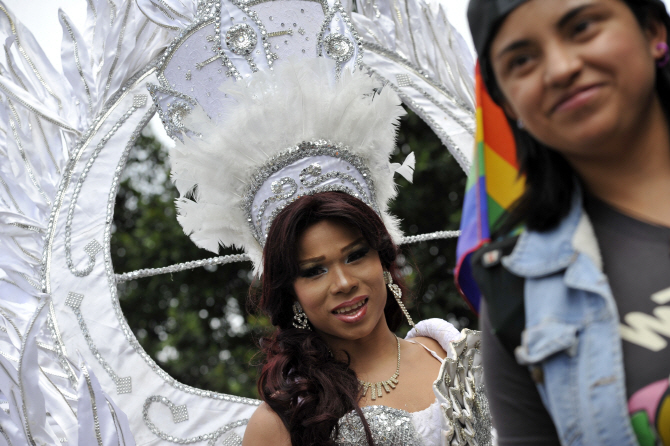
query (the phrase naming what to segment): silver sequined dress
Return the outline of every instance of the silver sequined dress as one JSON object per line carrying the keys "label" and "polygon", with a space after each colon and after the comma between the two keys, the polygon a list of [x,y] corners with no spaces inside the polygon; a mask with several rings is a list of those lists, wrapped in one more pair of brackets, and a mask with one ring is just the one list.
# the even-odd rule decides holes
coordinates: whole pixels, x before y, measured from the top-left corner
{"label": "silver sequined dress", "polygon": [[[492,444],[491,425],[489,410],[482,383],[481,358],[479,354],[479,333],[469,330],[464,330],[460,333],[448,322],[436,318],[420,322],[408,335],[407,339],[418,336],[424,336],[432,338],[439,342],[448,355],[441,366],[439,375],[433,385],[436,401],[424,410],[411,413],[398,409],[382,406],[368,406],[361,408],[368,423],[376,446],[431,446],[454,445],[486,446]],[[337,443],[342,446],[356,446],[367,445],[362,421],[355,412],[350,412],[339,420]]]}

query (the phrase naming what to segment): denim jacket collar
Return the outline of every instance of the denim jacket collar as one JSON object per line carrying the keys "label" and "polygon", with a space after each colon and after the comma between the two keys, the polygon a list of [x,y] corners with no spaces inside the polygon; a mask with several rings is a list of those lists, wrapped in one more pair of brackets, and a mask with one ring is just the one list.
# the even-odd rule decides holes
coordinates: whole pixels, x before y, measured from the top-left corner
{"label": "denim jacket collar", "polygon": [[541,232],[527,230],[522,233],[512,253],[501,261],[507,269],[518,276],[530,278],[546,276],[564,270],[576,261],[581,253],[588,257],[598,269],[602,271],[602,261],[593,229],[590,221],[583,210],[581,190],[577,188],[573,196],[570,210],[567,216],[562,219],[558,226],[549,231]]}

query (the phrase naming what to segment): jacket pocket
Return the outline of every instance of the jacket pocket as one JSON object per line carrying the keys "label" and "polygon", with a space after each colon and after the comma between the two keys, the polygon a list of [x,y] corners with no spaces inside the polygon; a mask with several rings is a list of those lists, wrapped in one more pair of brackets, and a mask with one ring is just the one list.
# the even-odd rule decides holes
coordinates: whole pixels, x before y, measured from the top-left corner
{"label": "jacket pocket", "polygon": [[578,334],[580,326],[573,324],[569,324],[557,321],[546,321],[524,330],[521,339],[521,345],[515,349],[515,355],[519,364],[528,366],[537,364],[558,353],[564,352],[570,356],[574,356],[577,352],[578,344]]}

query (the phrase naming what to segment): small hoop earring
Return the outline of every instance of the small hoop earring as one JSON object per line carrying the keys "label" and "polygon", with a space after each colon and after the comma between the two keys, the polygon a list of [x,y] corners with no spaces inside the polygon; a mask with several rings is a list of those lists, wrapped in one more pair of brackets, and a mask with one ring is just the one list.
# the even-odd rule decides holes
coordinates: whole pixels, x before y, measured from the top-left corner
{"label": "small hoop earring", "polygon": [[408,322],[411,327],[416,327],[411,317],[402,300],[402,292],[398,285],[393,283],[393,281],[391,273],[387,271],[383,272],[384,277],[384,281],[387,286],[394,296],[394,297],[408,321]]}
{"label": "small hoop earring", "polygon": [[306,330],[311,331],[311,327],[310,327],[308,319],[301,305],[297,300],[293,304],[293,310],[294,314],[293,321],[292,325],[296,328],[302,329]]}
{"label": "small hoop earring", "polygon": [[521,118],[518,118],[516,122],[518,129],[523,130],[525,129],[525,125]]}
{"label": "small hoop earring", "polygon": [[670,49],[667,43],[665,42],[659,42],[656,47],[658,50],[662,50],[663,51],[663,55],[661,59],[656,62],[658,68],[662,68],[666,66],[670,61]]}

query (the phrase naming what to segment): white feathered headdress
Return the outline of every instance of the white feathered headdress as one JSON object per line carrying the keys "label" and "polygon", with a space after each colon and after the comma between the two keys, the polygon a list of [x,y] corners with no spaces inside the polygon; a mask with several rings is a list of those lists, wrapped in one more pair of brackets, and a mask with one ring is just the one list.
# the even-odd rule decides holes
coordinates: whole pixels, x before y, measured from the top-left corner
{"label": "white feathered headdress", "polygon": [[217,253],[220,245],[241,248],[247,252],[259,274],[265,236],[274,217],[286,206],[301,196],[329,190],[343,191],[363,200],[381,216],[396,243],[402,235],[396,219],[387,212],[389,202],[396,194],[389,157],[395,146],[396,129],[400,117],[405,113],[396,94],[360,70],[345,70],[337,77],[334,61],[322,58],[285,61],[270,72],[259,72],[225,90],[230,102],[218,124],[209,119],[203,109],[197,108],[184,119],[184,126],[193,132],[171,151],[172,175],[181,196],[177,201],[179,220],[185,231],[198,246]]}

